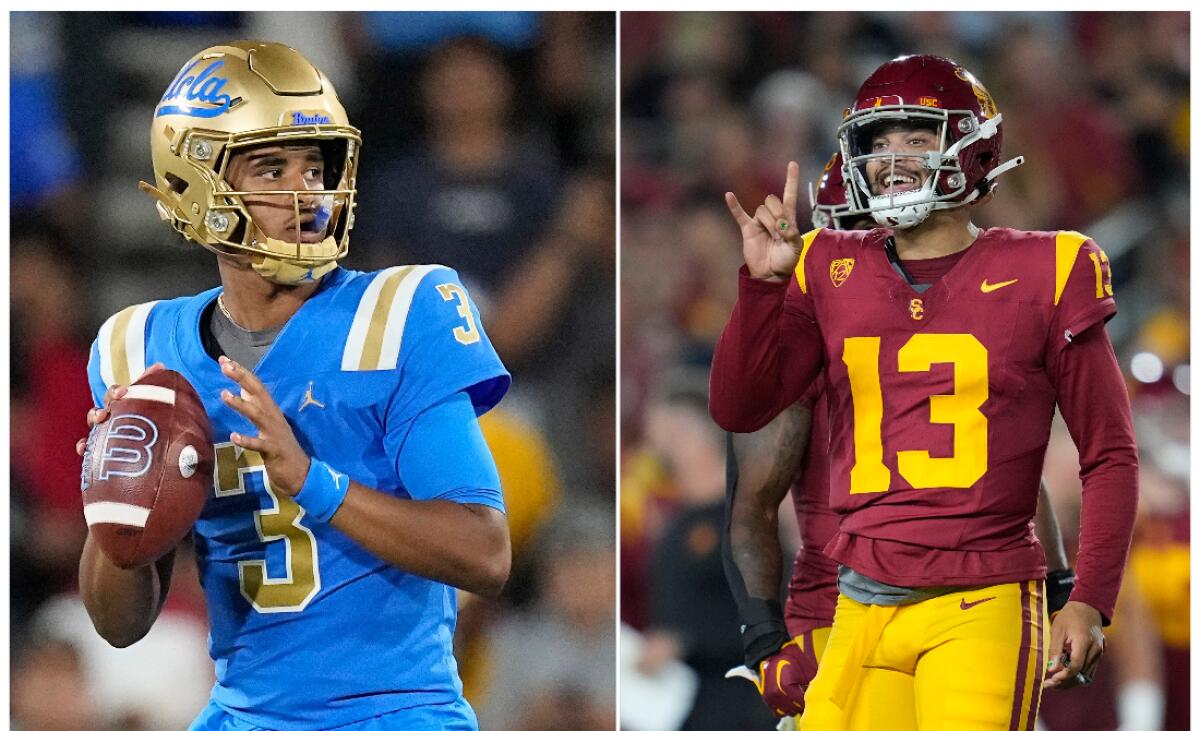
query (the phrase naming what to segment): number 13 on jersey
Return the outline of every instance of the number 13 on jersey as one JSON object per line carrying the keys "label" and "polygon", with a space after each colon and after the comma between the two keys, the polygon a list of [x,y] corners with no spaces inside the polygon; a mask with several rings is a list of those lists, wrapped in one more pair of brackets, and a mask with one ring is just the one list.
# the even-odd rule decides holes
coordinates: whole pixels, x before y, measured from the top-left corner
{"label": "number 13 on jersey", "polygon": [[[954,369],[954,391],[948,394],[936,394],[929,397],[931,423],[953,425],[953,451],[950,457],[931,457],[927,450],[904,450],[897,452],[897,470],[915,488],[970,488],[985,474],[987,468],[988,422],[980,408],[988,398],[988,352],[973,335],[963,333],[937,334],[918,333],[912,336],[897,353],[897,367],[900,372],[928,372],[934,363],[951,363]],[[882,440],[883,402],[879,337],[851,337],[844,340],[843,361],[847,367],[853,407],[855,460],[851,473],[850,494],[888,491],[891,481],[891,471],[884,462]]]}

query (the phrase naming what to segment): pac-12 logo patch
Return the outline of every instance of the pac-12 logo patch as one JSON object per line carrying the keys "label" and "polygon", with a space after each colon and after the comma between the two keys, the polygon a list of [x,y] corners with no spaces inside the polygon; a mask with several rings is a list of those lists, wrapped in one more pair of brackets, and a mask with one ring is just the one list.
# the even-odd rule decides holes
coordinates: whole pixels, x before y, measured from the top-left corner
{"label": "pac-12 logo patch", "polygon": [[830,265],[830,278],[835,288],[841,286],[849,277],[852,271],[855,261],[853,258],[842,258],[833,260]]}
{"label": "pac-12 logo patch", "polygon": [[214,60],[197,73],[191,73],[206,59],[197,59],[180,71],[161,99],[155,117],[167,115],[179,115],[203,118],[213,118],[225,113],[242,101],[242,97],[234,98],[221,92],[229,79],[217,73],[224,64],[224,60]]}
{"label": "pac-12 logo patch", "polygon": [[105,480],[112,476],[139,477],[149,471],[153,460],[151,449],[157,442],[159,432],[155,423],[147,417],[135,414],[112,416],[104,441],[99,446],[99,460],[96,479]]}

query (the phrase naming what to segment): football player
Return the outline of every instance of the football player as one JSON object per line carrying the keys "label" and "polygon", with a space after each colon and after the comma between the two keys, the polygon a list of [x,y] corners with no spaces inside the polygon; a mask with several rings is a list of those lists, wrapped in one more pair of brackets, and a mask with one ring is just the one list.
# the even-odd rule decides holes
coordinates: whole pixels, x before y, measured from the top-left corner
{"label": "football player", "polygon": [[[832,624],[837,598],[837,564],[823,554],[824,547],[837,531],[837,520],[828,503],[828,405],[819,379],[800,401],[784,410],[765,428],[752,434],[729,434],[727,442],[727,539],[723,545],[725,572],[741,616],[747,674],[752,677],[767,706],[779,717],[799,716],[803,709],[803,695],[815,673]],[[1047,603],[1051,616],[1064,606],[1074,581],[1046,485],[1042,482],[1035,523],[1036,533],[1047,557]],[[843,182],[841,153],[833,154],[809,195],[813,227],[856,230],[874,228],[871,216],[850,216]],[[785,602],[781,609],[776,595],[782,569],[777,524],[778,508],[790,489],[802,543],[794,559]],[[878,685],[889,684],[888,697],[902,697],[912,686],[897,674],[880,672],[871,678]],[[904,731],[893,715],[878,716],[880,731]]]}
{"label": "football player", "polygon": [[[217,671],[212,698],[191,729],[477,729],[476,716],[465,700],[450,645],[456,619],[456,588],[494,596],[509,575],[510,545],[496,469],[476,420],[504,395],[510,380],[481,326],[479,314],[453,270],[423,264],[363,273],[340,268],[352,223],[361,140],[326,77],[295,49],[280,44],[241,41],[202,50],[186,63],[155,108],[151,132],[154,184],[142,184],[171,228],[215,253],[223,286],[193,296],[129,306],[106,321],[92,347],[89,374],[96,406],[88,415],[90,425],[107,419],[107,406],[149,367],[181,371],[201,395],[216,438],[214,488],[193,532],[211,623],[210,651]],[[79,584],[97,632],[115,646],[128,646],[149,631],[169,590],[173,552],[151,566],[122,571],[89,538],[81,559]]]}
{"label": "football player", "polygon": [[[1103,650],[1102,627],[1111,617],[1130,541],[1137,494],[1137,456],[1124,382],[1103,323],[1115,313],[1107,257],[1087,236],[1073,232],[1026,232],[1000,228],[981,230],[971,222],[971,206],[989,200],[998,176],[1021,161],[1001,162],[1001,118],[993,99],[975,77],[951,60],[918,54],[886,62],[864,82],[838,131],[850,215],[868,214],[884,228],[868,231],[795,230],[798,166],[790,163],[783,199],[770,196],[751,218],[731,193],[726,201],[742,232],[744,259],[737,304],[713,356],[710,409],[718,424],[731,431],[754,432],[800,398],[824,366],[830,425],[830,501],[841,522],[826,552],[840,564],[836,615],[816,677],[805,694],[805,731],[868,728],[873,714],[890,713],[922,728],[1032,729],[1042,689],[1087,682]],[[1078,445],[1084,486],[1077,582],[1066,605],[1047,628],[1044,553],[1027,528],[1036,508],[1040,469],[1056,404]],[[911,681],[912,703],[878,692],[871,679],[880,673],[897,673]]]}

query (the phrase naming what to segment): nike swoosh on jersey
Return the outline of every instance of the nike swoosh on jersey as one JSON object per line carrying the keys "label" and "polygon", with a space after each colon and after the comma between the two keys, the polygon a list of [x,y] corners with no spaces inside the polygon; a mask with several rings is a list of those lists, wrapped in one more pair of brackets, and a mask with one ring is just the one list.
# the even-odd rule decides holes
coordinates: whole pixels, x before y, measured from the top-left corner
{"label": "nike swoosh on jersey", "polygon": [[993,596],[970,602],[967,602],[965,598],[960,600],[960,610],[968,610],[978,605],[994,599],[997,597]]}
{"label": "nike swoosh on jersey", "polygon": [[989,293],[1001,288],[1015,283],[1019,281],[1018,279],[1014,279],[996,283],[990,285],[986,279],[981,283],[980,288],[981,292]]}

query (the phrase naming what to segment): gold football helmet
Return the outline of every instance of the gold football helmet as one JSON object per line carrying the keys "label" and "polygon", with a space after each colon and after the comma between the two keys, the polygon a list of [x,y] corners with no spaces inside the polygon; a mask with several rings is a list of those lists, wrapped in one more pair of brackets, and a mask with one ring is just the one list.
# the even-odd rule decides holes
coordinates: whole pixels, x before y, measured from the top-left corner
{"label": "gold football helmet", "polygon": [[[202,50],[188,61],[169,86],[155,110],[150,139],[156,185],[140,182],[140,188],[155,197],[160,216],[185,237],[219,254],[249,254],[255,271],[269,280],[289,285],[318,279],[333,269],[347,252],[356,194],[355,185],[361,142],[360,131],[352,126],[329,80],[298,51],[280,43],[239,41]],[[324,190],[234,191],[225,178],[231,155],[239,149],[267,144],[297,143],[318,144],[325,160]],[[268,238],[253,222],[243,198],[269,195],[290,196],[297,220],[295,243]],[[316,221],[326,224],[327,237],[318,243],[299,243],[302,199],[306,208],[316,207]]]}

